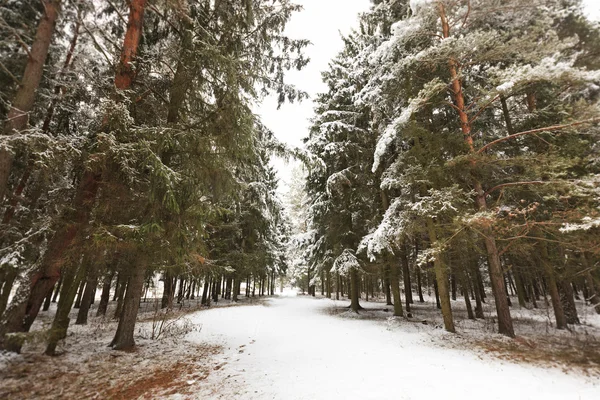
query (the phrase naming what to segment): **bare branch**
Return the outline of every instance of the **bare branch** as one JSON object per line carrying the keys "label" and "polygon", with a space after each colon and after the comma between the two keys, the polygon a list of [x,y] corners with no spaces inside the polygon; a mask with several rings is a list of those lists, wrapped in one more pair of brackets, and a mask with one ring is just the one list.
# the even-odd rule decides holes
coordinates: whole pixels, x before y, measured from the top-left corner
{"label": "bare branch", "polygon": [[478,150],[477,153],[480,154],[486,150],[494,145],[510,139],[526,135],[531,135],[539,133],[544,132],[559,130],[582,125],[600,123],[600,118],[592,118],[586,120],[574,122],[569,124],[557,125],[521,132],[498,139],[489,143]]}

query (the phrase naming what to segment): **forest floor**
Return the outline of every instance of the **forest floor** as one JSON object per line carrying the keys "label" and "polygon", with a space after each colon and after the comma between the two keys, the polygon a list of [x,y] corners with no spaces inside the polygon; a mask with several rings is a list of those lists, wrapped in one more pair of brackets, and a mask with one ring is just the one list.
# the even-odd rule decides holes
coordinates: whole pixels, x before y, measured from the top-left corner
{"label": "forest floor", "polygon": [[[217,309],[193,315],[192,322],[204,325],[202,331],[188,334],[191,343],[210,343],[222,346],[224,350],[219,356],[225,364],[219,371],[210,375],[193,398],[237,399],[317,399],[334,398],[379,399],[383,398],[406,399],[440,398],[451,399],[479,398],[492,399],[600,399],[600,364],[598,359],[574,362],[572,358],[551,356],[555,344],[542,347],[541,339],[555,341],[568,349],[572,343],[587,343],[593,354],[599,355],[600,319],[590,314],[582,326],[571,332],[557,332],[534,310],[514,310],[519,345],[513,345],[514,341],[493,333],[494,325],[491,317],[481,321],[461,320],[461,302],[452,302],[456,312],[458,334],[454,335],[444,331],[434,303],[415,304],[413,308],[415,317],[409,320],[391,317],[392,307],[379,302],[361,302],[366,309],[357,315],[347,310],[348,302],[299,296],[281,297],[269,300],[266,305],[249,309]],[[518,347],[520,353],[536,353],[533,357],[517,356],[514,346]]]}
{"label": "forest floor", "polygon": [[[468,321],[462,301],[452,301],[458,334],[449,334],[443,330],[439,311],[426,295],[425,303],[413,303],[413,319],[391,317],[392,307],[380,301],[360,302],[366,309],[357,315],[347,310],[348,301],[298,296],[292,291],[284,291],[283,295],[272,298],[243,298],[238,308],[227,301],[201,311],[195,301],[165,317],[154,312],[152,302],[144,303],[136,331],[137,349],[132,352],[116,352],[107,347],[117,323],[101,318],[91,318],[87,326],[72,326],[56,357],[43,356],[43,336],[27,344],[21,355],[0,354],[0,399],[134,399],[138,398],[199,399],[270,399],[379,398],[414,399],[441,397],[448,399],[482,398],[489,399],[600,399],[600,317],[582,305],[580,311],[582,325],[567,331],[555,331],[547,309],[530,310],[513,307],[517,340],[512,340],[495,334],[492,304],[486,304],[486,320]],[[52,309],[36,321],[35,332],[41,332],[51,322]],[[156,339],[160,324],[163,330]]]}

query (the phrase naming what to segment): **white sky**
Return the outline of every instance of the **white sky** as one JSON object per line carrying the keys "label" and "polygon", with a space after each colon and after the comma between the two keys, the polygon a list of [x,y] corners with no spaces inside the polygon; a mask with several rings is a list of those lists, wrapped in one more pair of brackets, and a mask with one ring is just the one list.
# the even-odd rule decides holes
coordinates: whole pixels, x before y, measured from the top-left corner
{"label": "white sky", "polygon": [[[369,10],[370,0],[296,0],[295,3],[303,5],[305,10],[294,15],[286,28],[286,34],[295,39],[309,39],[312,43],[304,52],[312,61],[301,71],[290,71],[287,75],[287,81],[308,93],[312,98],[318,93],[325,91],[326,87],[321,80],[321,71],[327,70],[329,61],[344,47],[339,33],[348,34],[350,30],[358,25],[358,13]],[[309,120],[313,115],[313,103],[311,99],[305,100],[301,103],[285,104],[278,111],[276,97],[268,97],[256,111],[261,116],[263,124],[273,131],[279,140],[291,146],[298,147],[302,146],[302,139],[308,135]],[[280,193],[286,192],[292,169],[297,162],[286,163],[282,160],[275,160],[273,163],[278,172],[280,180]]]}
{"label": "white sky", "polygon": [[[321,72],[327,69],[329,61],[342,49],[343,43],[339,33],[348,34],[352,28],[357,27],[358,14],[367,10],[371,4],[369,0],[296,0],[295,2],[304,6],[304,10],[294,15],[286,29],[286,34],[293,38],[310,40],[313,44],[304,51],[312,61],[301,71],[289,71],[287,78],[288,82],[307,92],[313,98],[318,93],[325,91],[326,87],[321,80]],[[302,146],[302,139],[308,135],[309,120],[313,115],[313,103],[311,99],[305,100],[301,103],[285,104],[278,111],[276,97],[266,98],[256,110],[265,125],[274,132],[277,138],[291,146]],[[282,160],[274,160],[273,164],[277,170],[280,181],[280,193],[287,193],[287,188],[293,167],[297,162],[286,163]],[[582,0],[589,17],[595,21],[600,21],[600,0]]]}

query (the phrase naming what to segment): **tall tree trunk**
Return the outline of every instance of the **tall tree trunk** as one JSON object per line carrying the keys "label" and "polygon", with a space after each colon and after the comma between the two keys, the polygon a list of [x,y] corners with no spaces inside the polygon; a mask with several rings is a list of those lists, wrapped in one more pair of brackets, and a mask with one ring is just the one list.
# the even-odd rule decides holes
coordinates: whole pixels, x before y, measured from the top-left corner
{"label": "tall tree trunk", "polygon": [[[490,280],[495,301],[498,320],[498,329],[500,333],[510,337],[515,337],[512,320],[508,303],[504,292],[503,273],[495,238],[495,235],[490,225],[486,225],[480,228],[487,252]],[[455,107],[458,111],[461,127],[465,142],[468,146],[471,154],[475,154],[472,135],[471,134],[471,123],[466,111],[465,102],[457,62],[451,58],[448,63],[449,70],[452,81],[451,86],[452,88],[451,93],[455,101]],[[476,194],[476,205],[479,211],[483,212],[487,210],[487,206],[485,194],[481,182],[475,177],[475,171],[477,167],[475,159],[472,159],[471,164],[473,171],[472,181],[474,190]],[[443,2],[438,3],[440,17],[442,24],[442,34],[444,38],[450,37],[450,27]]]}
{"label": "tall tree trunk", "polygon": [[560,298],[556,281],[555,272],[550,262],[547,249],[547,243],[538,242],[541,248],[541,260],[542,266],[546,274],[546,280],[548,287],[555,316],[557,329],[567,329],[567,324]]}
{"label": "tall tree trunk", "polygon": [[391,289],[393,296],[394,316],[403,316],[403,311],[402,300],[400,290],[399,278],[398,273],[398,269],[393,267],[387,269],[390,270],[390,281]]}
{"label": "tall tree trunk", "polygon": [[124,300],[122,313],[119,319],[119,324],[115,336],[110,345],[116,350],[127,350],[133,348],[135,344],[133,335],[144,284],[145,272],[145,268],[138,259],[135,264],[129,267],[133,269],[128,280],[127,289]]}
{"label": "tall tree trunk", "polygon": [[120,276],[121,282],[118,288],[117,299],[117,304],[113,315],[113,319],[118,319],[122,313],[123,306],[125,293],[128,282],[128,274],[122,270],[119,274]]}
{"label": "tall tree trunk", "polygon": [[[29,285],[29,296],[23,294],[10,309],[5,321],[4,326],[0,328],[0,343],[5,335],[10,332],[27,332],[34,321],[45,297],[55,284],[60,276],[60,272],[65,259],[64,254],[71,246],[82,227],[88,222],[100,183],[102,175],[91,170],[85,170],[73,202],[74,213],[67,216],[67,222],[58,228],[52,239],[44,256],[41,268],[28,277]],[[130,14],[121,55],[115,78],[115,85],[117,89],[124,90],[130,87],[134,77],[133,62],[137,53],[138,45],[141,37],[143,21],[143,15],[147,0],[131,0],[130,5]],[[46,27],[42,31],[41,37],[48,37],[47,43],[39,47],[44,53],[44,61],[47,54],[50,38],[58,12],[59,0],[45,0]],[[33,102],[32,98],[21,104],[17,101],[13,101],[13,108],[19,109],[6,127],[9,132],[21,130],[20,126],[27,126],[27,114],[22,113],[29,110],[26,105]],[[4,157],[0,153],[0,199],[4,196],[12,159]],[[41,78],[41,70],[40,77],[31,76],[33,83],[37,78],[37,83],[31,86],[34,93]],[[43,61],[37,57],[32,57],[38,59],[40,71],[43,67]],[[2,174],[6,172],[6,179]]]}
{"label": "tall tree trunk", "polygon": [[210,277],[207,273],[204,279],[203,290],[203,291],[201,299],[201,305],[208,305],[208,296],[210,284]]}
{"label": "tall tree trunk", "polygon": [[[434,268],[439,295],[445,329],[449,332],[455,332],[455,330],[448,288],[448,272],[444,265],[442,265],[441,257],[439,254],[434,257]],[[437,239],[436,228],[434,222],[431,218],[427,218],[427,227],[430,240],[431,246],[435,246]]]}
{"label": "tall tree trunk", "polygon": [[52,303],[56,303],[59,295],[60,287],[62,284],[62,274],[61,276],[55,287],[54,292],[52,299]]}
{"label": "tall tree trunk", "polygon": [[527,297],[528,297],[522,280],[520,271],[517,269],[514,270],[514,275],[517,294],[519,305],[524,308],[526,307]]}
{"label": "tall tree trunk", "polygon": [[465,305],[467,310],[468,319],[475,319],[475,315],[474,315],[471,303],[469,296],[469,291],[468,280],[465,274],[464,270],[462,270],[459,274],[460,281],[460,285],[462,289],[462,293],[465,301]]}
{"label": "tall tree trunk", "polygon": [[80,284],[79,288],[77,292],[77,295],[74,305],[75,310],[80,308],[81,301],[83,294],[85,288],[86,282],[85,280],[82,280]]}
{"label": "tall tree trunk", "polygon": [[[12,101],[4,128],[4,134],[11,135],[27,128],[29,116],[35,101],[35,95],[42,78],[45,64],[60,9],[61,0],[42,0],[44,8],[44,13],[38,25],[36,33],[29,55],[21,83]],[[0,205],[7,193],[9,177],[12,169],[13,155],[6,146],[0,146]]]}
{"label": "tall tree trunk", "polygon": [[561,304],[562,304],[567,324],[580,324],[580,320],[579,320],[575,302],[573,289],[570,282],[565,279],[561,279],[559,287],[559,293]]}
{"label": "tall tree trunk", "polygon": [[417,275],[417,290],[419,298],[419,302],[421,303],[425,303],[424,302],[422,287],[422,277],[421,270],[419,266],[416,267]]}
{"label": "tall tree trunk", "polygon": [[100,300],[97,311],[96,316],[105,316],[110,298],[110,290],[114,274],[114,271],[110,271],[105,277],[104,279],[102,291]]}
{"label": "tall tree trunk", "polygon": [[594,279],[591,272],[592,266],[591,256],[587,252],[583,252],[582,257],[583,263],[585,267],[586,271],[585,276],[584,274],[586,285],[587,285],[588,295],[586,296],[586,300],[593,304],[596,312],[600,315],[600,287]]}
{"label": "tall tree trunk", "polygon": [[[52,296],[53,292],[51,290],[46,297],[44,301],[42,311],[48,311],[51,304]],[[54,288],[53,289],[54,291]]]}
{"label": "tall tree trunk", "polygon": [[[475,314],[476,318],[484,319],[484,314],[482,304],[483,304],[481,296],[481,293],[477,286],[478,286],[478,284],[477,279],[473,277],[471,280],[473,286],[473,290],[475,298],[476,303],[475,310]],[[476,262],[475,264],[475,268],[477,268]],[[475,275],[477,274],[472,274]]]}
{"label": "tall tree trunk", "polygon": [[354,268],[350,273],[350,297],[351,303],[350,307],[352,311],[357,312],[362,308],[359,303],[360,279],[358,272]]}
{"label": "tall tree trunk", "polygon": [[457,285],[455,272],[450,275],[451,291],[451,296],[452,300],[456,300],[457,298]]}
{"label": "tall tree trunk", "polygon": [[83,262],[78,266],[67,267],[59,301],[57,306],[57,310],[48,336],[47,345],[45,353],[48,355],[54,355],[58,342],[66,337],[67,332],[70,320],[69,316],[77,291],[80,281],[82,281],[85,269]]}
{"label": "tall tree trunk", "polygon": [[408,250],[405,241],[402,246],[403,248],[400,256],[401,260],[402,268],[402,272],[404,283],[405,296],[406,308],[407,313],[410,314],[411,310],[410,304],[413,303],[412,294],[412,287],[410,277],[410,273],[408,257]]}
{"label": "tall tree trunk", "polygon": [[389,265],[388,265],[384,267],[384,283],[383,281],[385,291],[386,303],[386,305],[393,305],[392,301],[391,284],[391,273]]}
{"label": "tall tree trunk", "polygon": [[11,291],[15,280],[18,275],[17,268],[11,268],[5,267],[5,273],[3,281],[4,281],[1,287],[0,296],[0,317],[2,316],[6,308]]}
{"label": "tall tree trunk", "polygon": [[176,283],[176,277],[173,276],[171,271],[168,268],[164,275],[163,286],[163,291],[161,303],[161,308],[165,308],[172,309],[174,300],[175,287]]}
{"label": "tall tree trunk", "polygon": [[96,262],[92,262],[88,267],[85,288],[81,301],[79,310],[75,324],[82,325],[87,324],[88,314],[89,310],[91,306],[96,287],[98,283],[98,270],[99,266]]}

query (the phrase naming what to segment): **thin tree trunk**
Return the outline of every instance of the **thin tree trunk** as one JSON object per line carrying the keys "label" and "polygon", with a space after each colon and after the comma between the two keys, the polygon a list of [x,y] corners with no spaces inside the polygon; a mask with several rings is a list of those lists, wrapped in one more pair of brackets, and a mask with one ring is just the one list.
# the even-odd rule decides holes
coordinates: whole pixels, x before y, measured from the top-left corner
{"label": "thin tree trunk", "polygon": [[117,304],[113,315],[113,319],[118,319],[121,315],[124,302],[124,298],[126,287],[128,283],[128,278],[127,274],[125,274],[122,270],[119,274],[121,278],[121,282],[118,289],[117,300]]}
{"label": "thin tree trunk", "polygon": [[411,308],[410,304],[413,303],[412,296],[412,290],[410,278],[410,273],[408,257],[408,251],[405,241],[402,245],[403,249],[400,256],[401,260],[402,268],[402,273],[404,282],[405,298],[407,315],[411,313]]}
{"label": "thin tree trunk", "polygon": [[[434,269],[436,277],[437,285],[445,328],[449,332],[455,332],[455,330],[448,288],[448,275],[447,268],[442,265],[441,257],[439,254],[434,257]],[[434,222],[431,218],[427,218],[427,227],[431,245],[434,246],[437,242],[436,228]]]}
{"label": "thin tree trunk", "polygon": [[80,284],[79,288],[77,292],[77,295],[74,305],[75,310],[80,308],[81,301],[83,294],[85,288],[86,282],[85,280],[82,280]]}
{"label": "thin tree trunk", "polygon": [[114,271],[112,271],[106,275],[104,280],[103,285],[101,296],[97,311],[96,316],[105,316],[110,298],[110,289],[114,274]]}
{"label": "thin tree trunk", "polygon": [[383,281],[385,291],[386,303],[386,305],[393,305],[392,301],[391,284],[391,274],[390,267],[385,265],[384,270],[384,283]]}
{"label": "thin tree trunk", "polygon": [[42,311],[48,311],[51,303],[52,297],[53,292],[51,290],[46,297],[43,305]]}
{"label": "thin tree trunk", "polygon": [[98,270],[99,266],[96,262],[92,262],[88,267],[85,288],[82,298],[77,318],[75,324],[82,325],[87,324],[88,314],[89,310],[91,306],[95,289],[98,283]]}
{"label": "thin tree trunk", "polygon": [[13,285],[18,273],[16,268],[10,268],[6,267],[3,281],[4,281],[1,287],[2,289],[0,293],[0,318],[5,310]]}
{"label": "thin tree trunk", "polygon": [[546,279],[554,311],[556,322],[556,329],[567,329],[567,324],[566,320],[560,299],[554,271],[550,263],[546,243],[540,243],[541,249],[541,262],[546,274]]}
{"label": "thin tree trunk", "polygon": [[468,319],[475,319],[475,315],[474,315],[471,303],[469,296],[469,291],[468,280],[465,274],[464,270],[463,270],[459,273],[460,285],[462,289],[462,293],[465,301],[465,305],[467,310]]}
{"label": "thin tree trunk", "polygon": [[478,282],[476,278],[472,278],[471,281],[473,286],[473,290],[475,298],[476,303],[475,310],[475,314],[476,318],[484,319],[483,306],[482,308],[483,301],[482,303],[481,293],[477,286],[478,286]]}
{"label": "thin tree trunk", "polygon": [[596,283],[591,273],[592,263],[588,254],[584,252],[582,256],[585,267],[587,271],[585,274],[585,280],[587,285],[588,295],[586,299],[592,304],[595,305],[595,311],[600,315],[600,287]]}
{"label": "thin tree trunk", "polygon": [[55,287],[54,293],[52,299],[52,303],[56,303],[60,291],[60,287],[62,284],[62,279],[63,281],[62,274],[61,276]]}

